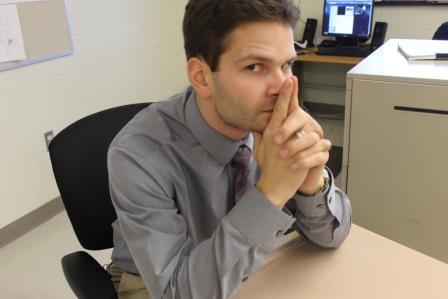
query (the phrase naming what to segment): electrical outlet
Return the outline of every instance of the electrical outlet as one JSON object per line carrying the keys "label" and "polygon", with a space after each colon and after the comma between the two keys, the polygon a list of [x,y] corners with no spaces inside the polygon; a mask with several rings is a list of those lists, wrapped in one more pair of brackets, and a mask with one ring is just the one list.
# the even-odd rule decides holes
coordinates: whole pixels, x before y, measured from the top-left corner
{"label": "electrical outlet", "polygon": [[44,137],[46,144],[47,150],[48,152],[49,145],[53,138],[54,138],[54,134],[52,130],[48,131],[44,133]]}

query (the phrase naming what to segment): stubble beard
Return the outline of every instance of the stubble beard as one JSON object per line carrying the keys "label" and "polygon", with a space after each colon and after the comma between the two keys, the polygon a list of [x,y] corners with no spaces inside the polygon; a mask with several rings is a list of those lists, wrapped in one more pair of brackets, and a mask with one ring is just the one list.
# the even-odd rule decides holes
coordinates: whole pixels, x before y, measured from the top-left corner
{"label": "stubble beard", "polygon": [[257,123],[257,117],[261,112],[263,110],[253,112],[248,114],[241,106],[237,105],[238,101],[243,101],[240,98],[234,99],[227,95],[221,90],[217,89],[215,93],[217,97],[215,101],[215,109],[218,115],[223,122],[227,125],[240,130],[252,132],[256,132],[262,134],[267,124]]}
{"label": "stubble beard", "polygon": [[[219,117],[223,120],[223,122],[230,126],[244,131],[260,133],[261,134],[263,133],[266,126],[260,124],[250,123],[249,119],[244,118],[240,117],[234,117],[237,115],[231,116],[230,114],[224,115],[218,110],[217,109]],[[238,116],[242,113],[237,113],[238,115]]]}

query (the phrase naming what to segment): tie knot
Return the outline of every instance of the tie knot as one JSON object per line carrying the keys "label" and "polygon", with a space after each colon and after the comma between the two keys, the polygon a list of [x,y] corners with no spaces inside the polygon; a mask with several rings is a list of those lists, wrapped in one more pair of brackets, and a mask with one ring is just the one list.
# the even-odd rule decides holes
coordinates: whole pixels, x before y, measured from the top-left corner
{"label": "tie knot", "polygon": [[246,166],[246,168],[249,164],[251,155],[251,149],[245,145],[241,145],[232,160],[233,163],[238,164],[241,166]]}

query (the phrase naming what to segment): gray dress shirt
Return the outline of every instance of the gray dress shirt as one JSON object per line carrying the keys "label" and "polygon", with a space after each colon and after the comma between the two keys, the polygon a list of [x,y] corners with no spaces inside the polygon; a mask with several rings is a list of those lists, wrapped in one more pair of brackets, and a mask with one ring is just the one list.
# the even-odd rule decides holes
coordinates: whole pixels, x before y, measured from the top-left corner
{"label": "gray dress shirt", "polygon": [[123,270],[140,275],[153,298],[187,298],[196,299],[229,298],[247,278],[262,265],[267,255],[274,249],[277,239],[292,227],[298,230],[311,242],[325,248],[339,247],[349,233],[351,222],[351,208],[347,196],[334,185],[331,176],[329,187],[321,194],[309,197],[297,194],[287,204],[283,211],[277,208],[254,186],[260,173],[255,161],[251,158],[251,188],[235,203],[233,184],[235,170],[229,163],[242,143],[252,148],[253,142],[251,133],[243,141],[234,141],[212,129],[203,118],[198,108],[194,92],[191,88],[163,102],[155,103],[137,114],[116,136],[109,149],[108,162],[111,197],[118,217],[113,224],[114,236],[114,248],[111,260]]}

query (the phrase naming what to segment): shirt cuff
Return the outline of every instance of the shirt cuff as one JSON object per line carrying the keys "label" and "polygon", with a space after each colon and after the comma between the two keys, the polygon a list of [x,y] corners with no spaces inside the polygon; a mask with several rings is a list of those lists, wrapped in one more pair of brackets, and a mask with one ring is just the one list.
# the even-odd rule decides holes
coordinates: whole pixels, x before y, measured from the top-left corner
{"label": "shirt cuff", "polygon": [[270,252],[275,248],[277,239],[281,237],[292,225],[295,219],[273,205],[256,187],[252,187],[239,200],[232,210],[226,216],[227,220],[241,232],[250,242],[258,245],[266,251]]}
{"label": "shirt cuff", "polygon": [[335,217],[339,224],[341,223],[342,215],[342,208],[336,204],[335,195],[336,197],[336,187],[334,182],[334,178],[332,172],[327,168],[329,176],[329,181],[327,186],[324,191],[312,196],[308,196],[297,193],[293,196],[297,207],[301,212],[303,214],[310,217],[318,217],[323,216],[329,212]]}

